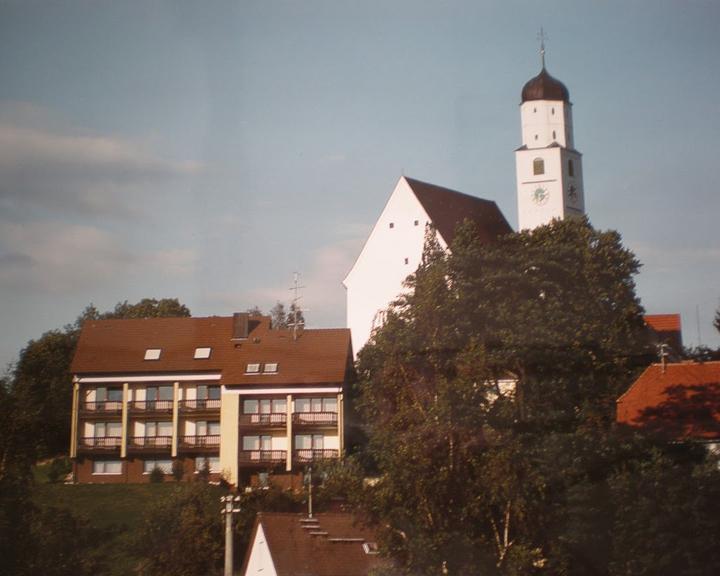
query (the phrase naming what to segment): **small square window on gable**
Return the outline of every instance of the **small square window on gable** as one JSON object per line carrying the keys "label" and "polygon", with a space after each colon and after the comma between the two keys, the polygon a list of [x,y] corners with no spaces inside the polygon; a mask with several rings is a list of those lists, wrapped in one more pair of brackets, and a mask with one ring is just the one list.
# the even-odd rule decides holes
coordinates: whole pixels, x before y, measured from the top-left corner
{"label": "small square window on gable", "polygon": [[419,224],[419,220],[414,220],[414,226],[418,226]]}
{"label": "small square window on gable", "polygon": [[252,374],[259,373],[260,369],[260,364],[258,363],[248,363],[246,367],[246,371],[244,371],[248,374]]}
{"label": "small square window on gable", "polygon": [[392,222],[389,223],[389,227],[390,229],[394,228],[394,223]]}
{"label": "small square window on gable", "polygon": [[208,347],[199,347],[195,349],[194,355],[194,359],[206,359],[210,358],[212,348]]}
{"label": "small square window on gable", "polygon": [[144,360],[159,360],[161,355],[161,349],[149,348],[145,350]]}
{"label": "small square window on gable", "polygon": [[278,371],[278,364],[276,363],[265,363],[263,368],[263,372],[266,373],[277,373]]}

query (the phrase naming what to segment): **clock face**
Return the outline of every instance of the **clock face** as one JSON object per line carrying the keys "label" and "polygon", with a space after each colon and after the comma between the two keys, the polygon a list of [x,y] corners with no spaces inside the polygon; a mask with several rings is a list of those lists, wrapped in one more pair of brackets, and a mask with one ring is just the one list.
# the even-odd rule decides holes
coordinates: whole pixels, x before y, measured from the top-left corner
{"label": "clock face", "polygon": [[549,195],[548,190],[542,187],[537,187],[532,193],[532,199],[535,204],[540,205],[544,205],[548,201]]}

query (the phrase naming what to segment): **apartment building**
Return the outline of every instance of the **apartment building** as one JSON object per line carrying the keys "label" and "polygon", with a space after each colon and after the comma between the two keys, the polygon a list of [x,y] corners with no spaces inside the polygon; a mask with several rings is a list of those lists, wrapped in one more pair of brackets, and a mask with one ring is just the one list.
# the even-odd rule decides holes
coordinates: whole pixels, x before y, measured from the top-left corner
{"label": "apartment building", "polygon": [[180,467],[187,478],[206,470],[214,478],[223,477],[234,485],[255,485],[271,481],[288,486],[297,483],[305,466],[313,462],[341,457],[344,449],[344,390],[353,366],[350,333],[347,329],[272,330],[269,317],[237,314],[226,317],[190,318],[165,318],[91,321],[84,324],[71,368],[73,375],[73,408],[70,451],[74,464],[74,477],[77,482],[146,482],[155,467],[167,474]]}

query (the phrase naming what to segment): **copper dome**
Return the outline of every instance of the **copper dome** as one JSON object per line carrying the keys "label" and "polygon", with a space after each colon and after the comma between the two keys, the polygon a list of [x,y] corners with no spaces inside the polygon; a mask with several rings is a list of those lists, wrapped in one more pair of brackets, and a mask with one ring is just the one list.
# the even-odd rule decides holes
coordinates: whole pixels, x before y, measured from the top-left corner
{"label": "copper dome", "polygon": [[534,100],[560,100],[565,102],[569,102],[569,93],[564,84],[550,75],[543,67],[540,73],[525,84],[522,90],[522,102]]}

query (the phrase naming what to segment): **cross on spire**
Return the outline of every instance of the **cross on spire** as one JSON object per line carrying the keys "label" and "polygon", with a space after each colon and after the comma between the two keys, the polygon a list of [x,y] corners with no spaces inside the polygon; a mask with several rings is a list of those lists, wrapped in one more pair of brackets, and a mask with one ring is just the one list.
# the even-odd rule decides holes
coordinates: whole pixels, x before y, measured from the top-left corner
{"label": "cross on spire", "polygon": [[544,32],[543,27],[541,27],[537,37],[540,42],[540,52],[542,69],[545,69],[545,40],[549,38]]}

